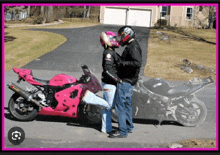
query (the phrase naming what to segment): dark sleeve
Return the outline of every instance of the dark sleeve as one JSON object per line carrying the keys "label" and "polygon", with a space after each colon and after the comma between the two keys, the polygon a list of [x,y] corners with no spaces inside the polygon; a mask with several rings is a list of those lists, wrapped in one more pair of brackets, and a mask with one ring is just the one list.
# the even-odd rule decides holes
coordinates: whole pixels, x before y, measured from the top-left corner
{"label": "dark sleeve", "polygon": [[104,63],[103,67],[104,67],[103,69],[107,76],[112,79],[116,82],[120,82],[120,79],[114,71],[114,67],[112,67],[116,64],[114,63],[115,59],[114,54],[111,52],[106,52],[104,55],[103,63]]}
{"label": "dark sleeve", "polygon": [[123,66],[131,66],[135,67],[140,68],[142,64],[142,53],[139,47],[138,46],[134,46],[134,47],[129,49],[129,52],[131,56],[131,61],[123,61],[121,62]]}

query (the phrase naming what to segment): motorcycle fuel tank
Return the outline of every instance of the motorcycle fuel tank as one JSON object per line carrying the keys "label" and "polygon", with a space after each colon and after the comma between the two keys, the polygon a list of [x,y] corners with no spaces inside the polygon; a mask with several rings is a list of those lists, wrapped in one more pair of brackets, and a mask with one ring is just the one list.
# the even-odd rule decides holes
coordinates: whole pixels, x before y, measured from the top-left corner
{"label": "motorcycle fuel tank", "polygon": [[158,94],[166,96],[168,91],[170,90],[170,87],[168,83],[164,80],[160,78],[154,78],[150,79],[144,82],[143,83],[146,88],[155,93]]}
{"label": "motorcycle fuel tank", "polygon": [[78,80],[74,77],[72,77],[68,75],[64,74],[59,74],[55,76],[49,81],[49,85],[54,86],[61,86],[65,84],[68,84],[76,82]]}

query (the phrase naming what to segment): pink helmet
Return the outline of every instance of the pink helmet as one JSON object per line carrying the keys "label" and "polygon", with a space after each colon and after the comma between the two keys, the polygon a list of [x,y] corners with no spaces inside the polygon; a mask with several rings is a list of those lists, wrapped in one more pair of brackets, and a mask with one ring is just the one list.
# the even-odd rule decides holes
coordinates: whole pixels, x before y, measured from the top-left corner
{"label": "pink helmet", "polygon": [[118,48],[119,46],[119,44],[116,40],[116,34],[115,33],[110,31],[105,31],[107,32],[102,32],[102,34],[100,36],[100,42],[103,47],[105,44],[109,46],[109,47]]}

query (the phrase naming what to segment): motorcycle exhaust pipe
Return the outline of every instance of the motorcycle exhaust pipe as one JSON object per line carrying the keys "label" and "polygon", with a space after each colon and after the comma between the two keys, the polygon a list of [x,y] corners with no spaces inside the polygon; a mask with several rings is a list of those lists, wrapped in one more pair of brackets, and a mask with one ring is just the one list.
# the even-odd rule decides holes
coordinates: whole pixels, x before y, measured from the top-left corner
{"label": "motorcycle exhaust pipe", "polygon": [[8,89],[10,89],[21,96],[28,101],[30,101],[37,105],[38,106],[43,108],[45,106],[42,106],[39,102],[34,99],[33,99],[31,94],[25,91],[24,90],[13,83],[10,83],[6,85],[10,88]]}

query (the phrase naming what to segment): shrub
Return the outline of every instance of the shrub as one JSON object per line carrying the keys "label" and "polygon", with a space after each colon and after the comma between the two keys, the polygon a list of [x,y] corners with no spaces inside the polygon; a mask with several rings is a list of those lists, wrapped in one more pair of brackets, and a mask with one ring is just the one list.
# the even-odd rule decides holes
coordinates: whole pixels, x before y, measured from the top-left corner
{"label": "shrub", "polygon": [[33,24],[33,19],[31,18],[27,18],[22,21],[29,24]]}
{"label": "shrub", "polygon": [[158,19],[157,21],[157,25],[162,26],[166,26],[167,24],[167,20],[165,19]]}
{"label": "shrub", "polygon": [[44,19],[43,15],[38,15],[40,16],[32,16],[30,22],[33,24],[42,24],[44,20]]}
{"label": "shrub", "polygon": [[38,15],[40,16],[35,17],[33,25],[34,24],[42,24],[44,20],[44,16],[42,15]]}
{"label": "shrub", "polygon": [[38,15],[40,16],[33,16],[30,18],[23,19],[22,21],[26,23],[33,24],[42,24],[44,20],[44,19],[43,15]]}

